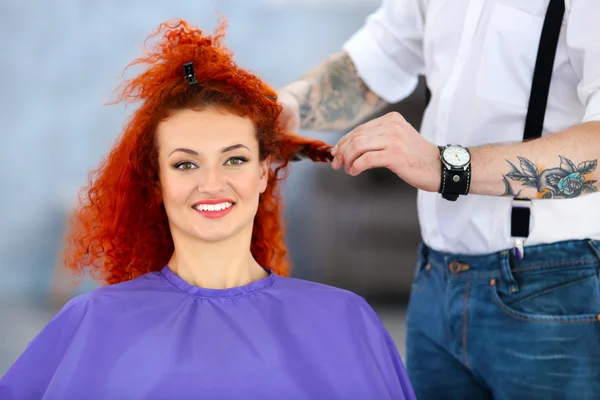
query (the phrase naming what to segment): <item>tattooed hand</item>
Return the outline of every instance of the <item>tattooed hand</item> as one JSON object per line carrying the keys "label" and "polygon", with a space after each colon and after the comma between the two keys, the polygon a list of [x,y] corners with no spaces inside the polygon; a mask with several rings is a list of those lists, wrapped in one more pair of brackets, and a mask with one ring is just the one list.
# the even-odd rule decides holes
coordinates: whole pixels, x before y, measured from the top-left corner
{"label": "tattooed hand", "polygon": [[519,197],[522,188],[527,187],[531,187],[536,188],[539,194],[538,198],[570,198],[579,196],[582,192],[587,193],[596,192],[598,189],[594,186],[595,180],[586,179],[585,175],[587,175],[594,171],[597,166],[597,160],[591,160],[583,162],[576,166],[571,160],[560,155],[560,167],[544,169],[540,171],[538,167],[531,161],[522,157],[518,157],[520,164],[520,169],[507,160],[511,167],[512,171],[503,176],[506,187],[504,195]]}
{"label": "tattooed hand", "polygon": [[299,105],[297,100],[291,93],[284,91],[278,91],[278,103],[282,106],[282,110],[277,122],[282,129],[293,133],[297,133],[300,127],[300,120]]}
{"label": "tattooed hand", "polygon": [[379,167],[388,168],[409,184],[417,188],[435,193],[439,189],[441,178],[441,164],[438,147],[426,140],[398,113],[392,112],[359,126],[343,137],[333,149],[331,154],[335,157],[332,163],[334,170],[344,167],[347,173],[354,176],[365,170]]}

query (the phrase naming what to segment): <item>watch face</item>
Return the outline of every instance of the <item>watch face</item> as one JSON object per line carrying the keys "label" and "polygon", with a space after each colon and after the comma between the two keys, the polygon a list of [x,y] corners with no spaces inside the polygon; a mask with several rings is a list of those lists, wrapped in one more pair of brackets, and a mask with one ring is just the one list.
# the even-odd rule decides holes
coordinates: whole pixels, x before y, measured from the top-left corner
{"label": "watch face", "polygon": [[444,161],[452,166],[456,167],[460,167],[464,166],[469,163],[470,159],[470,155],[468,151],[464,148],[459,146],[448,146],[443,152],[443,157]]}

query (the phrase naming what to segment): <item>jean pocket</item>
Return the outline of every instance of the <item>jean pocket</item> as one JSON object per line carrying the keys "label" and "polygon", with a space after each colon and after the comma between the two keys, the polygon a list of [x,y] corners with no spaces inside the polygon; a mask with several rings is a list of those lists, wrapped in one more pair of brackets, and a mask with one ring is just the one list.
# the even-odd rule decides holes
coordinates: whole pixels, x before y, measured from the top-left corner
{"label": "jean pocket", "polygon": [[593,322],[598,321],[600,314],[600,293],[599,266],[597,265],[588,267],[558,269],[554,268],[514,274],[520,290],[516,293],[512,293],[500,283],[491,286],[492,299],[503,312],[516,319],[541,322],[557,322],[561,323],[576,322]]}

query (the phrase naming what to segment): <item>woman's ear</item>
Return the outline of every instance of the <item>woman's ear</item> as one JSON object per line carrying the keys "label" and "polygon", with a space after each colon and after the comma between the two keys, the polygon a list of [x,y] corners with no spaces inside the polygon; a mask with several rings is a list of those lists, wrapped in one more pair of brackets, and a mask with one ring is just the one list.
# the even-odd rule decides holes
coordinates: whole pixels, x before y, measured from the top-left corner
{"label": "woman's ear", "polygon": [[271,160],[271,156],[267,156],[266,159],[260,162],[260,174],[259,189],[259,193],[263,194],[267,187],[269,175]]}

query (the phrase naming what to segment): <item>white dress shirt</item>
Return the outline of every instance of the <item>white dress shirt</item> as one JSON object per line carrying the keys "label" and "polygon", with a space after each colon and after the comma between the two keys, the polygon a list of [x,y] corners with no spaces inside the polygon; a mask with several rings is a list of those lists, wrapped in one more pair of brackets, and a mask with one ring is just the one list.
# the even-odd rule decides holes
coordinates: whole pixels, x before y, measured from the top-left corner
{"label": "white dress shirt", "polygon": [[[549,0],[384,0],[380,8],[368,17],[364,26],[343,45],[356,66],[359,75],[371,90],[392,104],[409,96],[418,84],[418,75],[425,75],[433,96],[423,118],[421,134],[436,145],[457,144],[472,146],[493,143],[521,141],[540,34]],[[600,0],[566,0],[562,30],[559,40],[544,126],[543,135],[554,133],[585,121],[600,120]],[[446,201],[438,194],[418,190],[418,211],[423,241],[433,249],[466,254],[483,254],[511,248],[510,221],[512,198],[475,195],[462,196],[455,202]],[[600,239],[600,192],[571,199],[533,200],[530,236],[525,244],[530,245],[582,238]],[[556,155],[556,164],[545,168],[560,166],[560,159]],[[586,160],[572,159],[576,165]],[[600,159],[599,153],[589,159]]]}

